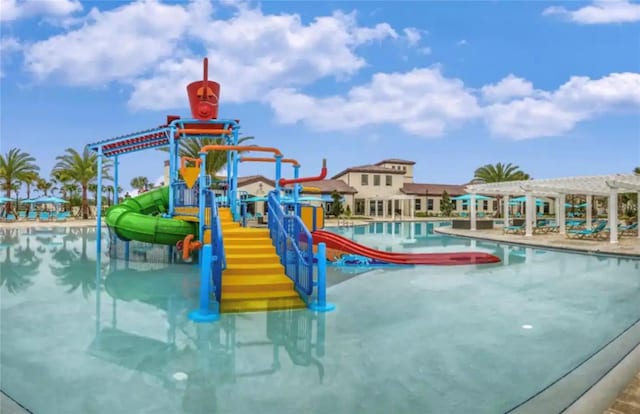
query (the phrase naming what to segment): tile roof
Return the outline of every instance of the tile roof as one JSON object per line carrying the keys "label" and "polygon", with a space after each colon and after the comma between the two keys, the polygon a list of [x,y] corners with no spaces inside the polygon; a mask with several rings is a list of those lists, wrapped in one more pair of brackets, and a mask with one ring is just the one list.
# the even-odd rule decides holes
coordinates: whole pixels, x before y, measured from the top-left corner
{"label": "tile roof", "polygon": [[416,163],[415,161],[405,160],[392,158],[390,159],[386,159],[379,162],[374,165],[380,165],[385,163],[402,164],[411,165],[415,165]]}
{"label": "tile roof", "polygon": [[363,166],[357,166],[348,168],[333,176],[332,179],[335,179],[344,175],[351,172],[375,173],[390,174],[405,174],[405,171],[394,169],[384,167],[376,165],[365,165]]}
{"label": "tile roof", "polygon": [[427,193],[431,195],[441,195],[445,191],[450,195],[461,195],[466,193],[465,189],[465,185],[439,184],[419,183],[404,183],[401,192],[412,195],[424,195]]}
{"label": "tile roof", "polygon": [[250,176],[238,177],[237,182],[239,187],[247,185],[258,182],[263,182],[270,185],[270,186],[275,187],[275,181],[265,177],[261,175],[252,175]]}

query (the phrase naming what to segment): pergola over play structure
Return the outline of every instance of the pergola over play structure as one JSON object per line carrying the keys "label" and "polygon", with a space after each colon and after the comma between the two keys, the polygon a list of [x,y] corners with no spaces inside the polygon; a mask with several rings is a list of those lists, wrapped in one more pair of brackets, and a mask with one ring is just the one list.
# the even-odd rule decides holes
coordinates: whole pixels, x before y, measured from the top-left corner
{"label": "pergola over play structure", "polygon": [[[505,200],[503,205],[505,224],[508,220],[509,196],[525,196],[526,200],[525,218],[526,226],[525,236],[532,236],[536,224],[535,205],[535,196],[542,196],[555,198],[558,225],[562,234],[566,233],[565,218],[566,214],[565,209],[566,195],[575,194],[586,196],[586,225],[590,227],[592,219],[592,207],[593,196],[608,197],[608,226],[610,230],[610,243],[618,243],[618,194],[637,192],[640,201],[640,175],[632,174],[613,174],[611,175],[589,176],[531,180],[469,185],[465,189],[471,196],[470,208],[471,224],[471,230],[476,231],[476,208],[474,200],[477,194],[490,195],[502,195]],[[637,208],[637,215],[640,222],[640,208]]]}

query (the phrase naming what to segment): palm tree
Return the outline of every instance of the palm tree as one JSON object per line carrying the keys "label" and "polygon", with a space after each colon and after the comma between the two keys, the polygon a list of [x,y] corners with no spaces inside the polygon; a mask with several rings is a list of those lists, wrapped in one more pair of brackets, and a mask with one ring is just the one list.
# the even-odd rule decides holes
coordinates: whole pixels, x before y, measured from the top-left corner
{"label": "palm tree", "polygon": [[14,228],[0,231],[0,245],[6,248],[6,253],[5,260],[0,263],[0,286],[4,286],[9,293],[15,294],[25,290],[33,284],[32,278],[38,275],[41,259],[22,253],[17,254],[19,262],[11,262],[11,246],[19,244],[18,233]]}
{"label": "palm tree", "polygon": [[[481,183],[493,183],[511,181],[527,180],[531,179],[530,175],[522,171],[519,166],[509,163],[505,164],[501,163],[494,164],[496,165],[487,164],[476,169],[474,173],[474,180]],[[497,217],[501,217],[502,210],[501,206],[502,202],[502,196],[498,194],[498,206]]]}
{"label": "palm tree", "polygon": [[131,187],[132,187],[141,191],[143,190],[148,186],[149,180],[147,177],[142,176],[138,176],[138,177],[133,178],[130,183]]}
{"label": "palm tree", "polygon": [[[199,158],[199,153],[201,148],[206,145],[221,145],[225,144],[225,139],[221,138],[189,138],[179,140],[179,155],[184,157]],[[217,172],[221,170],[227,163],[227,151],[211,151],[207,153],[206,160],[206,173],[213,178]],[[238,144],[254,139],[254,136],[247,136],[239,139]],[[168,148],[167,147],[159,149],[168,153]]]}
{"label": "palm tree", "polygon": [[635,167],[633,171],[635,173],[633,174],[640,175],[640,165],[639,167]]}
{"label": "palm tree", "polygon": [[26,198],[29,199],[31,198],[31,187],[34,183],[37,184],[37,183],[40,178],[37,172],[33,171],[31,172],[25,173],[22,178],[22,182],[25,184],[26,188]]}
{"label": "palm tree", "polygon": [[[11,192],[14,191],[14,185],[16,181],[24,181],[25,177],[30,178],[30,174],[39,172],[39,168],[35,163],[35,158],[29,154],[17,148],[12,148],[4,155],[0,155],[0,186],[5,192],[7,197],[11,198]],[[6,212],[12,212],[12,206],[10,202],[6,204]]]}
{"label": "palm tree", "polygon": [[53,182],[47,180],[43,178],[39,178],[36,182],[36,186],[37,190],[41,191],[45,197],[48,196],[48,192],[52,190],[53,188]]}
{"label": "palm tree", "polygon": [[112,197],[114,190],[114,186],[112,185],[107,185],[103,187],[107,193],[107,206],[110,207],[111,205]]}
{"label": "palm tree", "polygon": [[[89,218],[89,210],[87,193],[89,185],[97,180],[98,172],[98,155],[91,152],[86,147],[81,154],[73,148],[66,148],[65,154],[57,157],[58,162],[54,167],[54,174],[60,174],[68,179],[80,185],[82,193],[81,214],[84,219]],[[110,164],[110,160],[104,159],[102,169],[102,177],[106,179],[111,179],[108,171]]]}

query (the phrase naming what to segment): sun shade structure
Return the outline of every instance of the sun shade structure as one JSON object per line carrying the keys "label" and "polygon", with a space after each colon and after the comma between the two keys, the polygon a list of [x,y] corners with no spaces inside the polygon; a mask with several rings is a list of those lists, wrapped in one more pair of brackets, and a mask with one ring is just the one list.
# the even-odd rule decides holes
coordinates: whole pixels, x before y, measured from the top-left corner
{"label": "sun shade structure", "polygon": [[[637,192],[640,197],[640,175],[630,174],[619,174],[603,175],[515,181],[483,184],[474,184],[466,186],[466,191],[475,198],[477,194],[487,194],[503,196],[505,200],[505,222],[508,218],[509,196],[523,196],[526,201],[526,236],[532,236],[536,221],[535,215],[534,196],[543,196],[555,198],[558,223],[561,234],[566,232],[565,221],[566,195],[577,194],[586,196],[586,217],[587,227],[591,226],[591,208],[593,196],[608,197],[608,211],[617,213],[618,207],[618,194]],[[610,243],[618,243],[618,221],[617,214],[610,214],[608,220],[608,226],[610,233]],[[475,210],[472,205],[471,227],[475,231]],[[638,209],[638,218],[640,221],[640,209]]]}

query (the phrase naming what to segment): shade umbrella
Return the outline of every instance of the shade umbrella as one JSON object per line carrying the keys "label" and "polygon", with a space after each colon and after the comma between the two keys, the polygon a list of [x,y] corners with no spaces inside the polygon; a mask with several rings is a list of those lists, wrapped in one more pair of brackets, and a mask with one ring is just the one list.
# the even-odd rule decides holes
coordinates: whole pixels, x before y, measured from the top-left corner
{"label": "shade umbrella", "polygon": [[3,204],[8,202],[12,202],[13,200],[10,198],[2,196],[0,196],[0,204]]}
{"label": "shade umbrella", "polygon": [[[509,204],[511,205],[515,205],[526,202],[526,196],[522,196],[520,197],[515,198],[511,200],[510,200]],[[544,205],[544,201],[541,199],[537,198],[536,197],[535,202],[537,206],[541,206]]]}
{"label": "shade umbrella", "polygon": [[[452,197],[451,200],[464,200],[469,201],[471,198],[471,194],[465,194],[463,195],[455,197]],[[478,200],[488,200],[493,198],[485,196],[479,195],[475,195],[475,199]]]}

